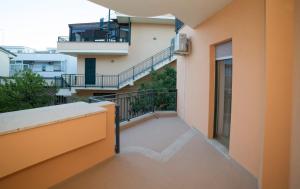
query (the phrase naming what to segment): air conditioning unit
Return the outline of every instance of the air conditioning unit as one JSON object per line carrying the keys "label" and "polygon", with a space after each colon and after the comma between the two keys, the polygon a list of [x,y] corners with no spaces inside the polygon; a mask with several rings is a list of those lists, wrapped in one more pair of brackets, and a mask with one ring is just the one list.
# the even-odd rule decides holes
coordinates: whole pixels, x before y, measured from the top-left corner
{"label": "air conditioning unit", "polygon": [[180,55],[188,55],[190,50],[190,41],[187,36],[187,34],[179,33],[181,34],[177,34],[175,38],[174,47],[174,53]]}

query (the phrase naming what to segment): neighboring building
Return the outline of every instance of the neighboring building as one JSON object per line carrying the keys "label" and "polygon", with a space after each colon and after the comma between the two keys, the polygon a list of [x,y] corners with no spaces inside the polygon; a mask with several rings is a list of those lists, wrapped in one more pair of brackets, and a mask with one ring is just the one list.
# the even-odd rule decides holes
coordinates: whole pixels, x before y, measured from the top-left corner
{"label": "neighboring building", "polygon": [[16,57],[17,56],[13,53],[1,47],[0,48],[0,77],[8,77],[9,75],[9,67],[10,61],[11,59]]}
{"label": "neighboring building", "polygon": [[163,16],[150,18],[140,17],[133,17],[116,13],[116,16],[109,21],[102,21],[94,23],[74,24],[69,24],[70,32],[70,37],[59,37],[58,42],[58,52],[70,55],[77,57],[78,67],[77,75],[72,75],[65,78],[68,85],[77,90],[78,94],[90,95],[96,95],[104,93],[113,93],[123,91],[128,91],[129,86],[133,86],[136,81],[141,79],[148,75],[151,70],[151,60],[154,64],[153,69],[155,70],[160,69],[166,65],[171,63],[175,64],[175,57],[173,57],[171,46],[171,41],[175,36],[175,28],[174,30],[175,18],[172,16]]}
{"label": "neighboring building", "polygon": [[147,16],[168,13],[175,15],[186,24],[178,33],[186,34],[191,41],[191,50],[189,55],[178,58],[178,115],[191,126],[195,127],[210,139],[214,139],[228,149],[228,155],[246,169],[257,178],[261,189],[299,189],[300,165],[299,145],[300,139],[299,124],[300,105],[299,100],[300,93],[299,44],[299,23],[300,2],[293,0],[230,0],[212,1],[206,0],[184,1],[177,0],[171,1],[151,0],[151,3],[135,0],[124,3],[119,0],[90,0],[96,3],[130,15]]}
{"label": "neighboring building", "polygon": [[66,55],[57,53],[55,49],[49,49],[46,51],[36,51],[32,49],[27,47],[13,46],[5,46],[6,49],[12,52],[16,52],[17,56],[12,59],[10,63],[9,75],[12,76],[17,73],[23,70],[29,69],[36,73],[37,73],[43,77],[59,77],[63,74],[75,74],[77,71],[77,67],[76,58]]}
{"label": "neighboring building", "polygon": [[11,52],[15,54],[19,54],[30,53],[35,53],[36,51],[35,49],[23,46],[2,46],[2,47]]}

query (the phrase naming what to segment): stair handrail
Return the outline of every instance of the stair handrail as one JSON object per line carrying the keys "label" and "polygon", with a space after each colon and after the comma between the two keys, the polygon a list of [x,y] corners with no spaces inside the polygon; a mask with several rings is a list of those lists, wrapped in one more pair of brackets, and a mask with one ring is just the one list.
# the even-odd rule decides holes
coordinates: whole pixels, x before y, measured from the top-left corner
{"label": "stair handrail", "polygon": [[[95,75],[102,78],[102,88],[103,86],[103,78],[113,78],[117,81],[112,81],[112,83],[116,83],[116,88],[118,88],[119,89],[121,85],[131,80],[135,80],[136,77],[144,72],[154,70],[154,67],[164,61],[168,59],[171,61],[174,55],[174,46],[169,46],[169,47],[144,60],[141,62],[123,71],[116,75]],[[66,87],[72,87],[72,82],[71,75],[81,75],[79,74],[63,74],[62,77],[63,82],[68,86]],[[69,79],[71,83],[68,83],[68,79],[65,77],[69,76],[71,78]]]}

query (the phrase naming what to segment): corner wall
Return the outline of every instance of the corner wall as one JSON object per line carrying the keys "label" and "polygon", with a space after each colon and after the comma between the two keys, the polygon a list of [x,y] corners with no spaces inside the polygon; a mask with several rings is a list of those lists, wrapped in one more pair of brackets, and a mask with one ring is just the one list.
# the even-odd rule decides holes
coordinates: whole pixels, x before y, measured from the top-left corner
{"label": "corner wall", "polygon": [[300,138],[300,97],[300,52],[300,0],[296,0],[295,18],[295,27],[296,25],[295,35],[296,39],[295,40],[295,54],[294,77],[294,81],[293,104],[293,123],[292,132],[291,149],[291,153],[290,176],[290,188],[293,189],[299,189],[300,187],[300,149],[299,151]]}
{"label": "corner wall", "polygon": [[262,133],[264,123],[265,67],[265,1],[259,0],[232,0],[234,1],[217,14],[200,25],[196,29],[192,29],[187,26],[180,32],[188,34],[192,41],[192,51],[191,55],[184,57],[179,57],[177,66],[178,74],[178,110],[179,116],[191,126],[198,128],[206,136],[210,136],[211,124],[211,118],[213,118],[213,110],[209,111],[211,106],[210,102],[213,102],[214,96],[211,91],[214,75],[211,62],[215,63],[211,58],[211,46],[225,40],[232,39],[233,47],[233,84],[232,107],[232,120],[230,144],[230,156],[242,165],[251,173],[257,177],[259,176]]}
{"label": "corner wall", "polygon": [[293,94],[293,79],[294,57],[294,4],[295,0],[266,0],[266,106],[264,131],[262,169],[261,183],[261,188],[266,189],[289,189],[290,171],[290,152],[292,120],[292,110],[293,104],[292,100]]}

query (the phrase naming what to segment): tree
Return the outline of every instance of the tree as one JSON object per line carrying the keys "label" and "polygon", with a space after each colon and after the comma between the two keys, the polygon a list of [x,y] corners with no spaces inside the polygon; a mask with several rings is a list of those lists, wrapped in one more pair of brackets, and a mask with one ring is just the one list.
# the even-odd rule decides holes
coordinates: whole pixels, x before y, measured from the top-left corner
{"label": "tree", "polygon": [[158,90],[162,91],[162,90],[166,91],[168,90],[172,90],[176,89],[176,70],[173,68],[169,66],[167,66],[162,72],[154,71],[152,71],[150,77],[151,77],[150,82],[145,83],[141,84],[139,91],[140,90],[150,90],[148,89],[154,90]]}
{"label": "tree", "polygon": [[50,87],[53,92],[53,87],[47,86],[47,84],[41,76],[30,71],[26,71],[16,74],[12,79],[4,79],[4,82],[0,83],[0,112],[7,112],[21,110],[34,108],[46,106],[52,104],[55,96],[48,91]]}
{"label": "tree", "polygon": [[177,98],[176,89],[176,70],[173,68],[168,66],[164,70],[160,72],[156,71],[152,71],[150,76],[151,78],[149,82],[141,84],[139,91],[136,96],[132,97],[131,108],[131,112],[134,114],[138,114],[141,112],[148,112],[156,110],[176,110],[176,102]]}

